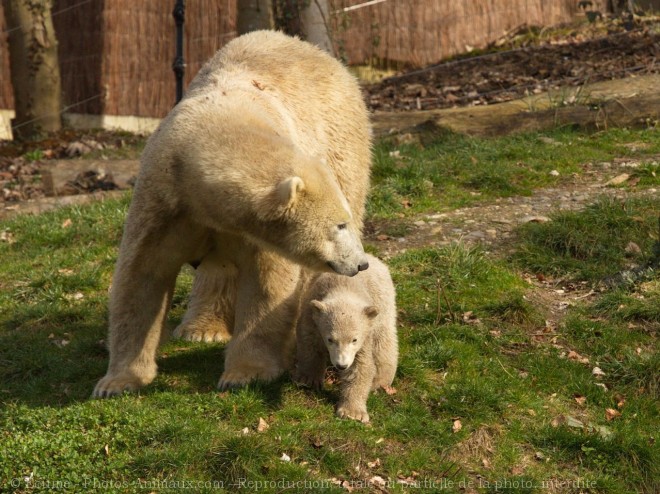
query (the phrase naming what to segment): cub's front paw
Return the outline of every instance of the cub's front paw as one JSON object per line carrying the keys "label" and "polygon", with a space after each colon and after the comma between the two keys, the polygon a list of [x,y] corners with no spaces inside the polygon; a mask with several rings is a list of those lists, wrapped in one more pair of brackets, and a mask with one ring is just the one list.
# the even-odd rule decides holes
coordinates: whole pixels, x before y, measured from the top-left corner
{"label": "cub's front paw", "polygon": [[361,406],[341,405],[336,408],[336,415],[341,418],[348,418],[352,419],[357,420],[363,423],[368,423],[370,419],[369,415],[367,411],[366,406]]}
{"label": "cub's front paw", "polygon": [[322,388],[324,379],[324,373],[312,373],[304,372],[296,370],[292,376],[293,380],[297,385],[311,388],[315,390],[319,390]]}

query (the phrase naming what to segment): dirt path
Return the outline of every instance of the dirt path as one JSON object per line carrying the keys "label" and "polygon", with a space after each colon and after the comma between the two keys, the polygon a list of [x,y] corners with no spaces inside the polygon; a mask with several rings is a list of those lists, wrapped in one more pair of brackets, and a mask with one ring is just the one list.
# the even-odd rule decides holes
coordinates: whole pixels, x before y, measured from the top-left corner
{"label": "dirt path", "polygon": [[[583,209],[601,196],[620,198],[635,196],[660,197],[660,190],[652,188],[637,191],[621,188],[610,182],[631,174],[640,164],[640,160],[621,159],[610,162],[586,165],[582,175],[575,175],[558,187],[538,189],[530,196],[516,196],[498,199],[486,203],[433,214],[425,214],[399,221],[413,226],[409,233],[401,237],[390,237],[382,232],[392,225],[388,222],[372,224],[366,240],[378,248],[385,257],[391,257],[410,248],[426,246],[443,246],[459,240],[469,245],[484,244],[488,250],[499,255],[505,255],[511,247],[514,231],[517,226],[532,221],[543,222],[549,220],[548,215],[556,211],[574,211]],[[645,158],[644,161],[660,161],[660,155],[652,158]]]}
{"label": "dirt path", "polygon": [[[365,242],[377,248],[382,258],[387,259],[412,248],[443,246],[459,241],[467,245],[482,245],[489,254],[498,257],[505,257],[515,250],[515,229],[522,224],[533,221],[542,222],[550,221],[549,215],[557,211],[577,211],[583,209],[602,196],[621,199],[633,197],[655,197],[660,203],[660,190],[653,188],[638,190],[623,188],[610,182],[622,179],[640,165],[640,160],[620,160],[612,162],[587,165],[584,174],[574,176],[559,187],[539,189],[530,196],[517,196],[498,199],[486,203],[435,214],[423,214],[397,221],[412,226],[406,236],[392,237],[382,233],[393,225],[388,222],[378,222],[367,225],[371,229],[365,237]],[[570,306],[593,299],[599,292],[586,282],[575,283],[562,279],[555,279],[523,273],[523,278],[531,285],[525,297],[544,315],[546,327],[542,331],[557,331]],[[659,155],[643,161],[660,161]]]}

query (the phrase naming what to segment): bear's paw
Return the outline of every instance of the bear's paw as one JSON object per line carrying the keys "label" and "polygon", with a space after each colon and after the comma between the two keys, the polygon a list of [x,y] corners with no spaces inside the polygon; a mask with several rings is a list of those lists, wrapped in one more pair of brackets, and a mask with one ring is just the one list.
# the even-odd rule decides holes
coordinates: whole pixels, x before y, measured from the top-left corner
{"label": "bear's paw", "polygon": [[340,418],[347,418],[359,421],[363,423],[368,423],[370,419],[369,415],[367,411],[366,407],[362,406],[344,405],[337,406],[336,415]]}
{"label": "bear's paw", "polygon": [[231,336],[225,325],[220,321],[215,321],[217,322],[204,324],[203,325],[184,322],[177,326],[173,333],[174,338],[180,339],[193,342],[205,342],[209,343],[214,342],[225,342],[229,340]]}

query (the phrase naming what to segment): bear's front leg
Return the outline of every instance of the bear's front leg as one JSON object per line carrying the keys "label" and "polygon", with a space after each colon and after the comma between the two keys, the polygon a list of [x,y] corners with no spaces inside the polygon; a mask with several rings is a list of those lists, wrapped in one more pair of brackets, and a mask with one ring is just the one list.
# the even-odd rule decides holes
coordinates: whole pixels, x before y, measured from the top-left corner
{"label": "bear's front leg", "polygon": [[354,362],[348,370],[341,372],[340,397],[336,410],[336,415],[341,418],[349,418],[360,421],[364,423],[368,423],[370,419],[367,409],[367,401],[376,371],[376,368],[369,352],[362,351],[357,354]]}
{"label": "bear's front leg", "polygon": [[177,275],[183,263],[204,244],[202,235],[179,217],[155,218],[147,216],[149,209],[140,204],[139,195],[134,201],[128,216],[110,295],[108,348],[110,356],[107,374],[97,383],[92,396],[98,398],[106,398],[128,391],[134,391],[151,382],[156,376],[156,351],[161,339],[165,320],[171,301]]}
{"label": "bear's front leg", "polygon": [[256,379],[267,381],[275,379],[292,366],[293,356],[293,346],[295,342],[294,325],[298,314],[300,270],[299,266],[272,253],[262,251],[255,247],[246,245],[244,250],[247,255],[239,264],[238,287],[236,301],[235,325],[232,337],[226,348],[224,371],[217,386],[222,390],[245,385]]}

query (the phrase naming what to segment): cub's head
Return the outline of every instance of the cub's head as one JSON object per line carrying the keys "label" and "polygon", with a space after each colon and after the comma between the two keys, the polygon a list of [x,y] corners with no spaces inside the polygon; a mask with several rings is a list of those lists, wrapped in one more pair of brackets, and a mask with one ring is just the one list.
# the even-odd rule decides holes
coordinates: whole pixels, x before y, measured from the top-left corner
{"label": "cub's head", "polygon": [[353,276],[359,272],[368,268],[368,263],[360,238],[360,232],[347,201],[333,176],[322,162],[311,160],[298,170],[299,174],[279,180],[260,202],[260,218],[267,222],[263,236],[285,256],[316,271],[334,272],[342,275]]}
{"label": "cub's head", "polygon": [[353,364],[356,354],[362,347],[371,330],[371,322],[378,314],[377,308],[356,300],[333,300],[327,301],[311,300],[312,318],[328,350],[331,362],[338,370],[345,370]]}

